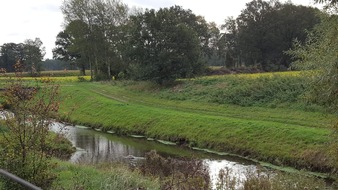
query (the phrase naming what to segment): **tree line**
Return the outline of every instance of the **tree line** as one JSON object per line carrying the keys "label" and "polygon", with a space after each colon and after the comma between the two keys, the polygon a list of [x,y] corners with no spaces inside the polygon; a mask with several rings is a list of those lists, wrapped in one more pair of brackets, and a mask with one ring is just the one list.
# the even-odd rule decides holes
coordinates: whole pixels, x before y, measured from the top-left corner
{"label": "tree line", "polygon": [[[226,19],[223,25],[219,27],[213,22],[208,23],[203,16],[194,14],[191,10],[176,6],[156,10],[131,8],[119,0],[65,0],[61,7],[64,17],[64,29],[58,33],[53,51],[53,58],[68,62],[71,66],[79,68],[82,74],[89,74],[85,72],[90,69],[90,74],[93,80],[109,80],[113,78],[125,78],[137,80],[151,80],[161,84],[171,82],[177,78],[187,78],[196,76],[204,73],[208,65],[219,65],[230,69],[234,68],[247,67],[255,68],[264,71],[281,71],[291,68],[292,55],[284,53],[291,48],[295,40],[305,44],[307,36],[307,31],[311,31],[315,26],[321,22],[320,11],[315,8],[295,5],[291,3],[282,3],[277,0],[266,1],[260,0],[254,0],[248,3],[237,18],[230,17]],[[5,52],[8,45],[4,44],[1,48],[0,55],[0,67],[4,67],[9,71],[13,70],[9,67],[13,61],[8,61],[9,54]],[[12,60],[19,58],[27,63],[27,70],[33,70],[30,62],[20,56],[12,56]],[[321,3],[335,4],[335,0],[331,1],[316,0]],[[18,52],[15,47],[12,52]]]}
{"label": "tree line", "polygon": [[1,46],[0,47],[0,68],[5,71],[8,72],[14,72],[15,70],[14,65],[18,62],[19,62],[24,65],[23,66],[24,71],[28,72],[33,76],[38,74],[41,69],[41,62],[45,54],[45,48],[41,45],[43,45],[42,41],[38,38],[34,40],[28,39],[23,42],[25,43],[6,43]]}
{"label": "tree line", "polygon": [[84,75],[86,69],[90,69],[93,79],[109,79],[113,76],[122,78],[126,77],[139,80],[152,80],[158,83],[164,83],[179,78],[193,77],[204,72],[208,62],[217,61],[223,66],[228,68],[247,67],[254,67],[266,71],[277,71],[289,69],[291,61],[291,56],[283,53],[291,48],[295,39],[304,42],[307,35],[306,30],[312,30],[314,26],[320,22],[319,9],[274,1],[254,0],[248,3],[237,18],[228,17],[220,29],[215,23],[209,23],[201,16],[195,14],[190,10],[186,10],[179,6],[174,6],[167,8],[139,10],[130,8],[118,0],[103,1],[99,0],[68,0],[63,3],[62,10],[65,20],[65,29],[58,34],[56,41],[56,46],[53,52],[54,58],[64,60],[78,66]]}

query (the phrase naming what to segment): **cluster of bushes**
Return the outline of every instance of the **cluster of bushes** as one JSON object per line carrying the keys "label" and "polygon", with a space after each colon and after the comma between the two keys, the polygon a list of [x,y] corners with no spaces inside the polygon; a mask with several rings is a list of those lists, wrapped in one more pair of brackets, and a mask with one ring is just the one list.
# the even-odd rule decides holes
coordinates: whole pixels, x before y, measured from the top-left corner
{"label": "cluster of bushes", "polygon": [[156,151],[152,151],[146,154],[144,164],[140,168],[143,175],[151,176],[159,178],[160,180],[161,189],[195,189],[206,190],[210,189],[210,179],[208,167],[206,167],[202,160],[193,160],[169,158],[165,158],[157,154]]}

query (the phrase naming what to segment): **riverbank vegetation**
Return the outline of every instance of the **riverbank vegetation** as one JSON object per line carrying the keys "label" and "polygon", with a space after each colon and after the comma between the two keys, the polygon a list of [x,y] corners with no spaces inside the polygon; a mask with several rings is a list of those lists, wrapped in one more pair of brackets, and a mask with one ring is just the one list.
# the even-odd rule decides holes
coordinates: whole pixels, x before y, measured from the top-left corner
{"label": "riverbank vegetation", "polygon": [[[68,97],[61,108],[62,115],[70,122],[90,126],[94,128],[100,128],[104,131],[113,131],[119,134],[135,134],[153,138],[171,141],[181,145],[193,147],[208,148],[213,150],[233,153],[268,162],[278,165],[287,165],[319,171],[333,171],[337,166],[326,148],[330,140],[331,130],[329,126],[334,119],[334,115],[323,112],[324,108],[314,103],[308,102],[302,102],[302,93],[305,89],[301,86],[301,76],[283,73],[284,76],[273,75],[264,77],[254,77],[250,75],[241,75],[217,77],[209,77],[192,80],[182,80],[173,86],[164,88],[155,84],[125,81],[119,82],[87,83],[77,83],[62,86],[62,93]],[[231,96],[239,99],[237,106],[235,102],[226,102]],[[257,97],[261,97],[262,102],[257,102]],[[249,88],[256,85],[256,88]]]}
{"label": "riverbank vegetation", "polygon": [[[1,117],[2,119],[1,124],[5,130],[2,130],[0,141],[0,148],[2,156],[0,158],[0,168],[20,177],[42,188],[46,189],[50,187],[56,176],[51,170],[56,166],[51,160],[51,156],[58,156],[68,158],[74,151],[71,147],[71,143],[59,135],[50,133],[49,128],[51,124],[51,118],[58,118],[57,115],[59,107],[59,86],[48,80],[42,81],[43,86],[38,88],[24,82],[19,74],[23,71],[23,66],[19,60],[15,66],[17,73],[14,80],[9,81],[5,87],[4,92],[1,94],[5,103],[10,109],[12,113],[6,112]],[[5,178],[1,178],[3,188],[8,189],[25,189],[12,180]]]}
{"label": "riverbank vegetation", "polygon": [[146,177],[138,171],[132,171],[127,165],[119,163],[102,163],[94,165],[82,164],[75,164],[67,162],[57,161],[58,166],[53,171],[58,174],[58,178],[54,182],[51,188],[53,190],[78,190],[83,189],[90,190],[94,190],[129,189],[143,189],[156,190],[160,189],[159,179],[155,177]]}

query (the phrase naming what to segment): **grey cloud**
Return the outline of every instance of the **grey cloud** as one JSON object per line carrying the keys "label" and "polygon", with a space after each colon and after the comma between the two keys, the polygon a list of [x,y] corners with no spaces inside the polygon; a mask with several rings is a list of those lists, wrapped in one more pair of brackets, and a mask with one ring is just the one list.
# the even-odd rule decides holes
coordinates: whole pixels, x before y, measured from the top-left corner
{"label": "grey cloud", "polygon": [[33,6],[31,9],[34,11],[42,11],[46,12],[55,13],[61,12],[60,7],[60,5],[57,5],[50,3],[47,2],[43,4],[38,6]]}

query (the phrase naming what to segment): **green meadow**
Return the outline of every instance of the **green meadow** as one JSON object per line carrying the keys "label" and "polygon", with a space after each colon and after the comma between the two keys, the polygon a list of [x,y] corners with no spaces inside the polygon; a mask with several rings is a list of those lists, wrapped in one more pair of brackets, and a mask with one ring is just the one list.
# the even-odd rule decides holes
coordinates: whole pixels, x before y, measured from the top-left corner
{"label": "green meadow", "polygon": [[181,80],[171,86],[163,87],[147,82],[121,81],[101,82],[61,82],[61,91],[64,99],[61,108],[63,119],[75,124],[79,124],[114,132],[123,135],[143,135],[150,138],[171,141],[181,145],[210,149],[215,151],[232,153],[282,166],[291,166],[310,170],[328,172],[337,167],[336,163],[330,154],[328,147],[332,131],[330,127],[335,118],[333,114],[328,113],[323,107],[305,101],[304,88],[301,83],[302,78],[296,73],[283,74],[245,75],[231,75],[219,77],[205,77],[192,80]]}

